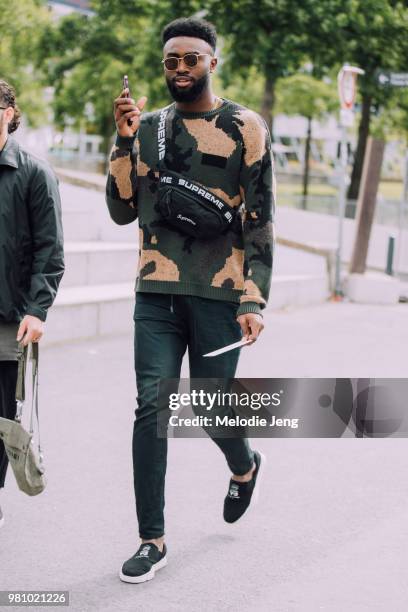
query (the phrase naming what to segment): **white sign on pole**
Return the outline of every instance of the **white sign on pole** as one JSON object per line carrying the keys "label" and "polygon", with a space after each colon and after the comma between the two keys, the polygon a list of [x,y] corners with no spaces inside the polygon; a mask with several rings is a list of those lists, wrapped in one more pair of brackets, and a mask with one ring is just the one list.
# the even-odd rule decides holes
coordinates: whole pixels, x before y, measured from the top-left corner
{"label": "white sign on pole", "polygon": [[355,102],[357,87],[357,75],[364,74],[363,70],[354,66],[344,65],[338,74],[338,90],[342,109],[347,110],[352,110]]}

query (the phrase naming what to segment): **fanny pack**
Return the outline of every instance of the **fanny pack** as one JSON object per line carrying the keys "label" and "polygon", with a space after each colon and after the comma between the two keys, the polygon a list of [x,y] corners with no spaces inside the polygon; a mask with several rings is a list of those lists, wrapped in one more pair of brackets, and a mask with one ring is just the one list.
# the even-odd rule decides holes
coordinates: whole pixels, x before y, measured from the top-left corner
{"label": "fanny pack", "polygon": [[202,240],[209,240],[214,239],[230,228],[236,216],[236,209],[232,208],[219,197],[215,195],[200,184],[180,174],[166,169],[164,161],[166,149],[166,118],[170,107],[166,107],[161,111],[158,124],[157,136],[159,159],[159,172],[158,205],[160,213],[167,223],[186,234]]}
{"label": "fanny pack", "polygon": [[[16,392],[17,408],[15,420],[0,418],[0,437],[4,444],[6,452],[18,486],[20,490],[31,496],[37,495],[45,489],[46,483],[44,472],[43,458],[40,441],[38,406],[38,366],[39,348],[37,343],[33,343],[31,347],[32,373],[32,392],[30,429],[28,433],[22,425],[21,421],[25,400],[25,377],[28,354],[28,347],[20,348],[18,359],[18,374]],[[34,449],[33,443],[34,429],[34,410],[36,415],[38,431],[38,455]]]}

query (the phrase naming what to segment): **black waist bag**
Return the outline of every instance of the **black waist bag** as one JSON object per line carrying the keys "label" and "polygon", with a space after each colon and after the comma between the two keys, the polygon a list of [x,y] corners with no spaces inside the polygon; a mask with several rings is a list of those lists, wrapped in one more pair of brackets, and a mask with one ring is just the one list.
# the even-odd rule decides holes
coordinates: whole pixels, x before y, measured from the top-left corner
{"label": "black waist bag", "polygon": [[210,240],[216,238],[230,227],[236,215],[236,211],[229,206],[225,202],[203,187],[177,173],[162,170],[159,177],[159,190],[158,203],[160,212],[164,219],[172,226],[193,237],[204,240]]}
{"label": "black waist bag", "polygon": [[158,206],[161,214],[168,224],[186,234],[202,240],[209,240],[214,239],[230,228],[237,215],[237,210],[233,209],[221,199],[199,184],[173,171],[167,170],[165,162],[166,146],[166,126],[168,113],[172,105],[162,109],[158,120],[157,133],[159,181],[158,196]]}

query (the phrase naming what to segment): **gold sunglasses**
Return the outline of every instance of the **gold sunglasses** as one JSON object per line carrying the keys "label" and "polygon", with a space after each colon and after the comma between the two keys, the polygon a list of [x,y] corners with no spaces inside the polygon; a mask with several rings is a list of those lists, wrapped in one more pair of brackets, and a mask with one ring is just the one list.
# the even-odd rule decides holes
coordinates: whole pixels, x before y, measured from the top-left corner
{"label": "gold sunglasses", "polygon": [[169,57],[162,60],[162,62],[167,70],[172,71],[177,70],[182,59],[187,67],[195,67],[198,63],[198,58],[202,56],[208,56],[213,57],[211,54],[205,53],[198,54],[194,53],[188,53],[181,57]]}

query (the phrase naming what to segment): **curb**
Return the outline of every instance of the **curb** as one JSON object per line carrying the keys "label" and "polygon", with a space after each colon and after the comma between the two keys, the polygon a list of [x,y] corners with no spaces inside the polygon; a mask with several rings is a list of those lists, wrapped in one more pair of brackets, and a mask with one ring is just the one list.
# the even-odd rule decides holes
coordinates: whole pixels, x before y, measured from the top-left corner
{"label": "curb", "polygon": [[84,188],[91,189],[101,192],[105,193],[106,185],[106,178],[102,175],[100,175],[100,181],[96,174],[95,178],[92,176],[88,178],[84,176],[77,174],[71,173],[69,170],[56,167],[54,167],[54,171],[60,181]]}

